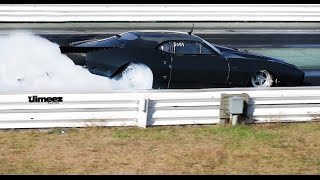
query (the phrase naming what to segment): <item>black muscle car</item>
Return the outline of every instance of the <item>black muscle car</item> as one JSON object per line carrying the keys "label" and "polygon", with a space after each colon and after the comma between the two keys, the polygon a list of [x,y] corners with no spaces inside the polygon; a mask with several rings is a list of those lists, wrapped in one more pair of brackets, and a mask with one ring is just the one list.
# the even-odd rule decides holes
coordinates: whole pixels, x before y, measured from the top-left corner
{"label": "black muscle car", "polygon": [[60,47],[61,51],[73,60],[76,64],[85,66],[91,73],[112,78],[119,78],[134,74],[139,71],[139,64],[146,66],[153,72],[153,88],[199,88],[222,87],[259,87],[282,86],[298,86],[302,84],[304,77],[304,72],[293,65],[279,59],[255,54],[233,48],[225,47],[209,43],[203,39],[191,33],[187,33],[171,31],[131,31],[103,39],[86,41],[71,43],[69,47]]}

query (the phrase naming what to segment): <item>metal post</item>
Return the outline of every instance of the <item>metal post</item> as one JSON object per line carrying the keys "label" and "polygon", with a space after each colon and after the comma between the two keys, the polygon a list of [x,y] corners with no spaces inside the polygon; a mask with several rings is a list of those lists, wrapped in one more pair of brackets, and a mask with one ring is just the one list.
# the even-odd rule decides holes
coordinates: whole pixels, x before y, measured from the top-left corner
{"label": "metal post", "polygon": [[230,120],[232,125],[234,126],[239,124],[238,117],[240,115],[234,114],[230,114]]}
{"label": "metal post", "polygon": [[139,102],[139,110],[137,126],[139,127],[146,128],[147,124],[148,112],[149,99],[144,97],[142,97]]}

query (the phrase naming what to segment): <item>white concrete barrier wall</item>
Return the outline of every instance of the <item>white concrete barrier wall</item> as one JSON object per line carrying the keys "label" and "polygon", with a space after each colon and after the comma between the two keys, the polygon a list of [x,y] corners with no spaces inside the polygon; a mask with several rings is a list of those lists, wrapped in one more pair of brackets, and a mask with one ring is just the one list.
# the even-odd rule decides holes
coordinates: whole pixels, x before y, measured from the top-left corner
{"label": "white concrete barrier wall", "polygon": [[125,21],[220,21],[292,21],[296,22],[301,21],[320,21],[320,4],[0,4],[0,22],[74,22]]}
{"label": "white concrete barrier wall", "polygon": [[[0,129],[15,128],[38,128],[61,127],[111,126],[137,126],[142,127],[160,125],[208,124],[215,124],[219,123],[220,98],[222,93],[233,94],[247,93],[250,97],[248,112],[249,117],[253,123],[317,121],[320,117],[320,87],[301,87],[281,88],[275,87],[262,89],[252,88],[243,88],[188,90],[152,90],[148,91],[92,93],[56,94],[31,93],[25,94],[0,94]],[[63,97],[63,101],[58,104],[38,103],[30,103],[27,97],[34,95],[41,97]]]}

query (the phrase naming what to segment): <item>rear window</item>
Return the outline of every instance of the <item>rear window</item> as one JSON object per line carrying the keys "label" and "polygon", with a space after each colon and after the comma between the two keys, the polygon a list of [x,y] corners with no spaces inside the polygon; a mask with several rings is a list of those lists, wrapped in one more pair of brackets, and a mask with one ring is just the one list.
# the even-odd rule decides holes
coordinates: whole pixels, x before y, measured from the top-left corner
{"label": "rear window", "polygon": [[124,44],[122,43],[124,42],[122,42],[118,40],[114,37],[110,37],[108,38],[95,41],[90,41],[82,43],[74,44],[75,46],[80,47],[119,47]]}
{"label": "rear window", "polygon": [[120,42],[122,40],[127,41],[131,40],[135,40],[139,38],[140,37],[135,34],[130,32],[127,33],[119,34],[120,37],[119,38]]}

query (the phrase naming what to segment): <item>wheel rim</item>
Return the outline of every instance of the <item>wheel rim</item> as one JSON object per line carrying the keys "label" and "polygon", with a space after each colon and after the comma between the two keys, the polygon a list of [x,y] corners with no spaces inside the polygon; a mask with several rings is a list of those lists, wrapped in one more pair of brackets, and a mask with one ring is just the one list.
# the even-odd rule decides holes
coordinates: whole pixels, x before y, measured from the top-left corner
{"label": "wheel rim", "polygon": [[134,76],[133,75],[135,71],[135,68],[130,65],[128,67],[124,69],[122,73],[122,77],[130,81],[133,81],[134,80]]}
{"label": "wheel rim", "polygon": [[267,82],[268,76],[267,72],[263,71],[261,71],[257,73],[256,74],[252,79],[252,85],[255,86],[261,86],[265,84]]}
{"label": "wheel rim", "polygon": [[121,76],[119,79],[125,81],[121,81],[131,89],[152,89],[153,83],[153,74],[150,68],[147,66],[143,64],[139,64],[131,63],[133,64],[129,64],[126,68],[122,70]]}

